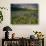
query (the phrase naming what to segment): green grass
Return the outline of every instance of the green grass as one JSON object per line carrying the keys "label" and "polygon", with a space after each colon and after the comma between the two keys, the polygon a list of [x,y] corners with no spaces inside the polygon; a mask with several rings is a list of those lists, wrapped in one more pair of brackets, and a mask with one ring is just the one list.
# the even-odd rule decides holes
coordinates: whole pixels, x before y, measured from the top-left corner
{"label": "green grass", "polygon": [[[12,11],[11,14],[11,24],[38,24],[38,17],[37,19],[38,14],[38,10],[20,10],[18,11]],[[32,16],[32,14],[35,14],[37,16]]]}

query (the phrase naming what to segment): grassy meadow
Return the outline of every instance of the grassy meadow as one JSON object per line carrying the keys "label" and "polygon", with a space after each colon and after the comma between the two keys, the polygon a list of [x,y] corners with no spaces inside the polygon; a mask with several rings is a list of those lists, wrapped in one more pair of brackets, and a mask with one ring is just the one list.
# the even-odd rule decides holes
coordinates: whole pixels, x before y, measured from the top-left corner
{"label": "grassy meadow", "polygon": [[12,11],[11,14],[11,23],[14,24],[38,24],[38,10],[20,10],[18,11]]}

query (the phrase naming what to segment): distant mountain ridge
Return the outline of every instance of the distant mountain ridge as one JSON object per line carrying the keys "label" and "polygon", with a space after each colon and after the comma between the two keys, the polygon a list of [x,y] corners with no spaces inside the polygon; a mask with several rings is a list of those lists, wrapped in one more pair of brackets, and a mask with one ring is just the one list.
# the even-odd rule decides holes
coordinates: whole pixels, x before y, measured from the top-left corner
{"label": "distant mountain ridge", "polygon": [[15,7],[11,7],[11,11],[15,11],[24,10],[38,10],[34,8],[28,9],[30,8],[25,8]]}

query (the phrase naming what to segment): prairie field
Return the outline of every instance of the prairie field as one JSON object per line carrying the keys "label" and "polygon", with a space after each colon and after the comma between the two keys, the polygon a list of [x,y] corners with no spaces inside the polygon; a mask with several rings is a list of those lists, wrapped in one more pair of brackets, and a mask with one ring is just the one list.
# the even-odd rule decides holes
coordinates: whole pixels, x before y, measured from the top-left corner
{"label": "prairie field", "polygon": [[38,24],[38,10],[20,10],[18,11],[12,11],[11,14],[11,23],[14,24]]}

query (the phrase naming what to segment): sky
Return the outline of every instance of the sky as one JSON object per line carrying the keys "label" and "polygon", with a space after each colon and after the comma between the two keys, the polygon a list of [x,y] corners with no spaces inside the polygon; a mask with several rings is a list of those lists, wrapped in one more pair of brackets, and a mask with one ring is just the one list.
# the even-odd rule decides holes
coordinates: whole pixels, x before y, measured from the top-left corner
{"label": "sky", "polygon": [[13,7],[24,8],[29,8],[27,9],[34,8],[38,8],[38,4],[14,4],[10,5]]}

